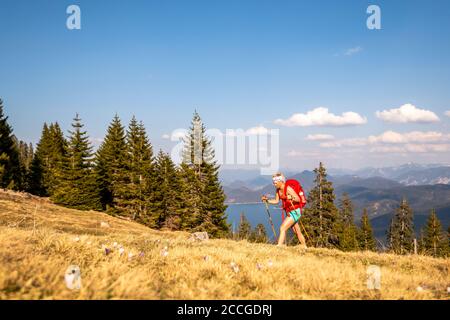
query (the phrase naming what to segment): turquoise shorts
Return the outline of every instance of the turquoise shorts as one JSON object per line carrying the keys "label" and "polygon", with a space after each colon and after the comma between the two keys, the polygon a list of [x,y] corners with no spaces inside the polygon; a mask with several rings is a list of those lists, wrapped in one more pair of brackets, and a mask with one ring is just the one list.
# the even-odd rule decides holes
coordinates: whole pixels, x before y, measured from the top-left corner
{"label": "turquoise shorts", "polygon": [[292,217],[296,224],[298,222],[301,216],[301,210],[302,209],[298,208],[294,210],[290,212],[289,211],[289,216]]}

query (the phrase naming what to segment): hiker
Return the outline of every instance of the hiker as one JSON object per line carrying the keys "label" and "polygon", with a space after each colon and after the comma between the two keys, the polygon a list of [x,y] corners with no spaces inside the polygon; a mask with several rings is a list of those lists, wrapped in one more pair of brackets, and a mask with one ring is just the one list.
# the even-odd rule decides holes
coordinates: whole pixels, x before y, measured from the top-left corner
{"label": "hiker", "polygon": [[[288,228],[292,228],[298,239],[302,247],[306,248],[306,242],[298,223],[301,216],[301,209],[306,202],[301,185],[295,180],[286,180],[283,174],[278,173],[273,175],[272,180],[276,190],[276,194],[275,199],[270,199],[266,196],[262,196],[261,200],[270,204],[278,204],[281,199],[282,203],[282,207],[287,214],[287,216],[282,223],[280,227],[280,233],[278,241],[278,246],[284,245]],[[295,186],[297,189],[297,193],[294,189]]]}

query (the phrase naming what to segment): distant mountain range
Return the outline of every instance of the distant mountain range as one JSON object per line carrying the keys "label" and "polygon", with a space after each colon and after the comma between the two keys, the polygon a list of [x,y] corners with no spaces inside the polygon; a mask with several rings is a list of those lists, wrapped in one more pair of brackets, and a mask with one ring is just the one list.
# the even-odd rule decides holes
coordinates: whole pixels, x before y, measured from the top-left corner
{"label": "distant mountain range", "polygon": [[[355,219],[359,220],[362,214],[363,208],[367,208],[377,237],[383,236],[394,212],[403,198],[407,199],[414,211],[415,217],[416,230],[423,225],[431,209],[435,209],[445,228],[450,225],[450,166],[407,164],[398,167],[380,168],[368,168],[355,171],[330,170],[329,180],[333,183],[337,199],[341,197],[344,192],[349,194],[355,206]],[[227,203],[247,203],[260,201],[260,196],[264,194],[274,195],[274,191],[270,176],[250,176],[247,180],[238,180],[224,184],[224,190],[227,196]],[[287,177],[299,180],[307,193],[314,184],[315,175],[313,171],[305,171],[295,174],[291,174]]]}

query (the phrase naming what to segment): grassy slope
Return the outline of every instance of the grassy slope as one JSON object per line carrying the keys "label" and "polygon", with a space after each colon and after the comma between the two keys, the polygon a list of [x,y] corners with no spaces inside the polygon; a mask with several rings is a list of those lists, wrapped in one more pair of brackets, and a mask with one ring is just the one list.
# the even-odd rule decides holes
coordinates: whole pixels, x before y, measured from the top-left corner
{"label": "grassy slope", "polygon": [[[58,207],[45,200],[26,195],[0,191],[0,299],[195,299],[401,299],[448,298],[447,288],[450,284],[450,261],[419,256],[402,257],[393,255],[369,253],[343,253],[335,250],[313,249],[303,252],[296,248],[277,248],[272,245],[251,244],[244,241],[214,240],[199,243],[190,241],[187,233],[155,231],[135,223],[114,218],[99,212],[85,212]],[[82,275],[82,290],[76,291],[67,289],[64,280],[64,272],[71,263],[80,266]],[[379,292],[366,289],[366,269],[369,264],[380,265],[382,272],[382,287]],[[122,256],[113,246],[114,241],[124,246],[125,252]],[[240,267],[238,272],[233,271],[230,265],[233,261]],[[102,244],[113,250],[109,255],[105,255]],[[168,246],[168,256],[162,256],[161,251]],[[100,227],[101,222],[107,222],[111,227]],[[421,285],[425,290],[421,293],[415,289]],[[136,254],[132,259],[128,259],[128,252]],[[141,252],[145,253],[142,257],[136,256]]]}

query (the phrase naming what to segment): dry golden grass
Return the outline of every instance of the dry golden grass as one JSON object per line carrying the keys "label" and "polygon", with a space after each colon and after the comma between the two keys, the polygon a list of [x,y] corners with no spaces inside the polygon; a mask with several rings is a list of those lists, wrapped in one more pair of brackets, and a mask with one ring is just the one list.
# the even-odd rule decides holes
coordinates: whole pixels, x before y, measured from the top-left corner
{"label": "dry golden grass", "polygon": [[[211,240],[204,242],[191,242],[185,232],[163,232],[152,230],[135,223],[111,217],[103,213],[72,210],[53,205],[46,200],[27,195],[0,191],[0,299],[448,299],[447,288],[450,284],[450,260],[419,256],[399,256],[367,252],[357,253],[343,253],[336,250],[310,249],[303,251],[296,247],[278,248],[272,245],[255,244],[225,240]],[[82,289],[72,291],[65,286],[64,273],[71,264],[80,266],[82,277]],[[369,290],[366,286],[366,270],[371,263],[380,266],[382,271],[381,290]],[[123,245],[124,253],[120,256],[119,245]],[[101,222],[107,222],[110,227],[101,227]],[[105,255],[105,246],[113,251]],[[134,255],[131,259],[127,256],[130,252]],[[232,268],[231,263],[236,263],[237,268]],[[166,246],[168,254],[163,255]]]}

